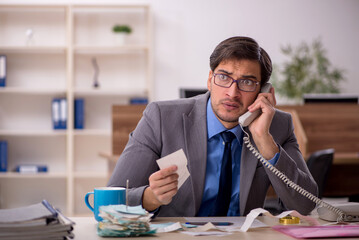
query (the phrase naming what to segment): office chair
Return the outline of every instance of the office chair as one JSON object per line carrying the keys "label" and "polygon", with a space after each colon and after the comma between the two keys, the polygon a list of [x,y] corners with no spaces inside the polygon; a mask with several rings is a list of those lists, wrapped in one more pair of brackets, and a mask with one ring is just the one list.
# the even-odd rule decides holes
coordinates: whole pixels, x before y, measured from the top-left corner
{"label": "office chair", "polygon": [[307,165],[312,175],[318,186],[318,197],[321,198],[324,190],[331,166],[333,161],[335,149],[325,149],[325,150],[321,150],[317,151],[310,155],[310,156],[307,161]]}
{"label": "office chair", "polygon": [[[311,154],[307,161],[307,166],[318,186],[318,197],[321,198],[324,190],[329,173],[333,161],[335,149],[326,149],[320,150],[315,152]],[[266,199],[265,201],[264,208],[270,212],[275,215],[279,214],[282,212],[287,210],[279,198]]]}

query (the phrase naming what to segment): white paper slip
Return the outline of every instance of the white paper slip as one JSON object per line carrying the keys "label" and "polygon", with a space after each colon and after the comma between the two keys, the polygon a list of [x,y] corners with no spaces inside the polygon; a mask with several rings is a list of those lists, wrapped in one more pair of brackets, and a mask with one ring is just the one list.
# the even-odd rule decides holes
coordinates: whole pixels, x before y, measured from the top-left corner
{"label": "white paper slip", "polygon": [[157,160],[157,163],[161,170],[162,169],[172,166],[172,165],[176,165],[178,169],[177,170],[177,174],[179,175],[178,184],[178,189],[179,189],[190,175],[190,174],[187,167],[187,159],[182,149],[179,150],[162,158]]}
{"label": "white paper slip", "polygon": [[[239,217],[199,217],[201,218],[195,217],[187,217],[185,218],[187,222],[190,222],[194,224],[196,222],[229,222],[233,225],[223,226],[216,226],[216,228],[230,232],[239,231],[239,230],[242,226],[246,220],[246,217],[242,216],[237,216]],[[253,219],[253,220],[250,224],[250,228],[254,228],[267,227],[269,226],[256,219]]]}
{"label": "white paper slip", "polygon": [[297,217],[307,222],[311,225],[313,226],[317,226],[320,225],[318,221],[315,219],[309,216],[304,216],[298,213],[297,211],[293,210],[283,212],[280,214],[276,216],[273,216],[271,213],[264,209],[260,208],[255,208],[257,209],[252,209],[250,213],[246,216],[246,219],[240,230],[243,232],[246,232],[251,226],[256,219],[261,213],[269,217],[276,218],[281,218],[286,216],[289,215]]}

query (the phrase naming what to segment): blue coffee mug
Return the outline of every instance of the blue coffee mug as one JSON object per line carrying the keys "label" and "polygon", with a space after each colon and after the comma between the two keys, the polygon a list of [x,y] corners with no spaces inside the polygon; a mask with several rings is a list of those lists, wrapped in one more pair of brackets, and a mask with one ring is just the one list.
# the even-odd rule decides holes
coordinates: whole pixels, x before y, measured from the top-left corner
{"label": "blue coffee mug", "polygon": [[[88,192],[85,196],[85,202],[87,206],[94,214],[96,220],[98,221],[102,221],[102,219],[99,215],[99,207],[101,206],[114,205],[122,204],[126,204],[126,189],[122,187],[97,187],[99,188],[95,188],[93,192]],[[89,202],[89,197],[92,193],[94,196],[94,205],[93,208]]]}

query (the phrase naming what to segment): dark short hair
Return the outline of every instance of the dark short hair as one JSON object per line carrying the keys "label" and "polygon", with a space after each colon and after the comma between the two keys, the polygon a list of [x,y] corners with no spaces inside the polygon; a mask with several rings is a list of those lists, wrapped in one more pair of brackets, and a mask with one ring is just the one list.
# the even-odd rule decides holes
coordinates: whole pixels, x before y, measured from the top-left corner
{"label": "dark short hair", "polygon": [[250,60],[254,60],[259,62],[261,70],[261,83],[262,87],[266,82],[268,82],[272,72],[272,63],[270,58],[266,51],[260,47],[254,39],[247,37],[240,36],[236,36],[227,39],[218,44],[214,50],[210,57],[210,67],[213,72],[222,61],[233,59],[241,60],[245,59]]}

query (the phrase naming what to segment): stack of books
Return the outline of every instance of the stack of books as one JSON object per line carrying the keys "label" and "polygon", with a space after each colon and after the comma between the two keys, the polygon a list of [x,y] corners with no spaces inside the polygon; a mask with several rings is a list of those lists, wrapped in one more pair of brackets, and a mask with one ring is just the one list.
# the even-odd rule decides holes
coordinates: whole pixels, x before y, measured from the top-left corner
{"label": "stack of books", "polygon": [[9,209],[0,209],[0,239],[15,240],[21,240],[36,239],[40,240],[49,239],[69,239],[74,237],[72,232],[74,223],[63,215],[57,210],[52,207],[45,199],[42,202],[24,207]]}
{"label": "stack of books", "polygon": [[101,206],[99,216],[103,218],[103,221],[98,223],[97,234],[102,237],[129,237],[145,235],[150,235],[156,233],[156,229],[151,229],[149,223],[153,214],[149,214],[142,206],[134,206],[134,207],[123,205],[110,205],[108,206]]}

